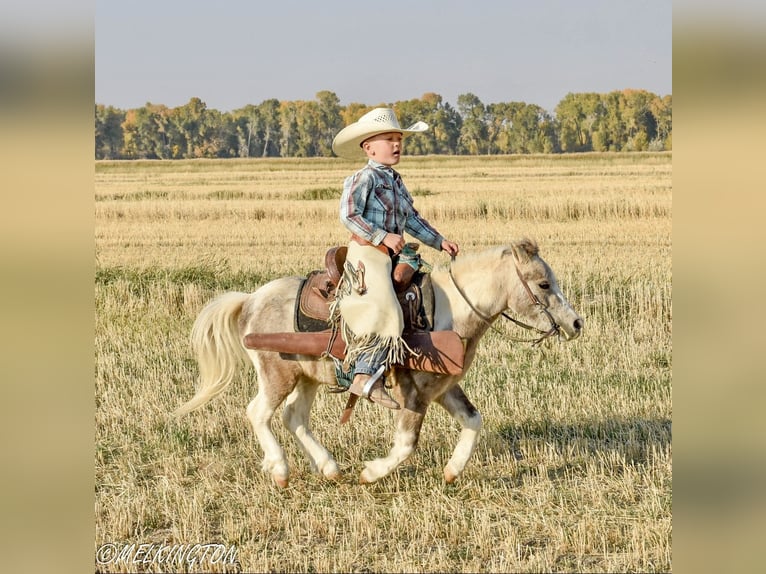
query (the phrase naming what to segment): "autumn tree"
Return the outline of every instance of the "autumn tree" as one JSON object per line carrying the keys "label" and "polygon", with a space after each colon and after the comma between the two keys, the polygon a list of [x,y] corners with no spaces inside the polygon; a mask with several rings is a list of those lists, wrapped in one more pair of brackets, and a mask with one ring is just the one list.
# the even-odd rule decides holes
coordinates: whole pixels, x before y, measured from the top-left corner
{"label": "autumn tree", "polygon": [[182,156],[173,152],[173,137],[170,119],[171,110],[165,106],[148,103],[140,108],[127,111],[122,125],[124,141],[122,156],[127,158],[134,159],[174,159]]}
{"label": "autumn tree", "polygon": [[227,113],[208,108],[199,98],[192,98],[187,104],[174,108],[148,103],[140,108],[124,111],[100,104],[95,106],[95,155],[97,159],[157,159],[249,157],[330,157],[332,140],[343,126],[353,123],[373,107],[392,106],[404,129],[419,119],[429,124],[430,130],[407,138],[406,153],[413,155],[432,154],[509,154],[672,149],[672,96],[660,97],[644,90],[621,90],[605,94],[587,93],[569,93],[556,106],[555,115],[534,104],[510,101],[484,105],[476,95],[470,93],[459,95],[456,109],[435,93],[425,93],[419,98],[370,106],[358,103],[341,106],[337,95],[330,91],[319,91],[313,101],[282,101],[271,99]]}

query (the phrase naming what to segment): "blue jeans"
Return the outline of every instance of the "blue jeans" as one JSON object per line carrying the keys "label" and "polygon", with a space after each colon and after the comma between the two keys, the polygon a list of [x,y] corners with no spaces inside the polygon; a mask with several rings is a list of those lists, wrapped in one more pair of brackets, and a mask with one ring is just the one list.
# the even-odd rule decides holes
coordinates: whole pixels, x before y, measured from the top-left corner
{"label": "blue jeans", "polygon": [[375,373],[380,366],[380,365],[384,363],[384,359],[387,352],[384,348],[374,353],[366,354],[366,353],[359,356],[354,366],[354,374],[366,374],[371,375]]}

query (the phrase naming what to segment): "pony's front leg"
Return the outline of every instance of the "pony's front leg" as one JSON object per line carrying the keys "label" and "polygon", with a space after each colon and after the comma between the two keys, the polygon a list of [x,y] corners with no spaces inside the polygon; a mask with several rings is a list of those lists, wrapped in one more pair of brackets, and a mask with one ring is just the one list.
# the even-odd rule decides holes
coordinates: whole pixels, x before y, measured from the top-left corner
{"label": "pony's front leg", "polygon": [[340,473],[336,462],[330,452],[316,440],[311,431],[310,424],[310,412],[319,387],[317,383],[303,378],[286,400],[282,416],[283,421],[288,430],[295,436],[301,449],[309,460],[312,470],[320,472],[326,477],[332,479],[337,479]]}
{"label": "pony's front leg", "polygon": [[419,397],[414,387],[408,385],[409,389],[406,396],[402,393],[401,387],[397,387],[398,391],[396,399],[404,407],[396,413],[396,427],[393,446],[387,457],[368,461],[360,476],[360,483],[372,483],[390,474],[397,466],[411,455],[417,445],[425,413],[428,407]]}
{"label": "pony's front leg", "polygon": [[459,386],[455,385],[437,399],[438,403],[458,421],[462,428],[458,442],[450,459],[444,469],[444,478],[447,483],[453,483],[463,471],[476,446],[479,433],[482,427],[482,418],[480,414]]}

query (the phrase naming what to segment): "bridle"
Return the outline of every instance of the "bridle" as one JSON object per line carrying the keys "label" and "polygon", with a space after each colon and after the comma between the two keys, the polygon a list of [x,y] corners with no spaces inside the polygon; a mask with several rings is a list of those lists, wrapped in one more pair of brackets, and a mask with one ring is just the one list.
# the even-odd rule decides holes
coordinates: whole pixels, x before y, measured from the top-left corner
{"label": "bridle", "polygon": [[[536,331],[543,334],[538,339],[521,339],[513,337],[509,337],[511,340],[519,342],[531,342],[533,347],[538,345],[551,336],[560,334],[560,327],[555,321],[545,305],[540,300],[532,291],[527,282],[523,277],[519,269],[517,262],[516,254],[513,253],[514,267],[518,277],[526,292],[534,305],[538,310],[546,315],[551,325],[549,330],[545,331],[522,322],[508,315],[505,311],[501,312],[502,317],[525,329]],[[463,290],[458,284],[452,272],[452,266],[450,263],[449,272],[449,277],[460,295],[470,308],[489,328],[502,335],[507,336],[507,334],[494,327],[490,318],[486,316],[473,305]],[[451,260],[454,262],[454,255]]]}

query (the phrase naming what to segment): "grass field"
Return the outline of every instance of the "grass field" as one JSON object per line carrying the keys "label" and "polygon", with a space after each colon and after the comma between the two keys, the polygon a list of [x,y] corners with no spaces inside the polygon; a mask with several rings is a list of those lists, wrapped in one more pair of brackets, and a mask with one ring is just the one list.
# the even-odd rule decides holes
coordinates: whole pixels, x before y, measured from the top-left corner
{"label": "grass field", "polygon": [[[367,487],[356,484],[364,461],[386,454],[391,445],[393,413],[362,401],[350,425],[337,425],[346,397],[320,392],[314,410],[314,433],[333,452],[345,477],[336,484],[315,476],[276,416],[274,429],[291,463],[291,486],[280,490],[260,471],[261,453],[243,410],[257,388],[252,369],[244,371],[225,395],[177,422],[167,415],[193,394],[198,370],[187,341],[191,326],[202,306],[221,291],[252,291],[273,277],[304,274],[321,266],[325,250],[348,239],[336,216],[342,179],[360,166],[337,159],[143,162],[97,162],[95,191],[96,327],[95,545],[222,543],[236,548],[238,565],[204,564],[211,571],[408,572],[670,571],[672,531],[672,155],[635,153],[498,157],[406,157],[398,167],[422,214],[467,253],[524,236],[535,238],[571,303],[587,322],[583,337],[569,344],[549,344],[538,350],[489,332],[462,386],[485,418],[479,445],[460,480],[445,486],[441,472],[458,438],[458,425],[438,406],[428,411],[417,452],[388,478]],[[98,571],[200,571],[187,564],[139,564],[108,560],[94,565]],[[426,249],[424,256],[433,264],[447,264],[448,256]],[[523,335],[510,326],[501,326],[511,336]]]}

